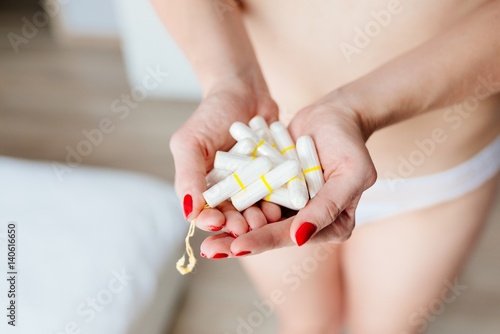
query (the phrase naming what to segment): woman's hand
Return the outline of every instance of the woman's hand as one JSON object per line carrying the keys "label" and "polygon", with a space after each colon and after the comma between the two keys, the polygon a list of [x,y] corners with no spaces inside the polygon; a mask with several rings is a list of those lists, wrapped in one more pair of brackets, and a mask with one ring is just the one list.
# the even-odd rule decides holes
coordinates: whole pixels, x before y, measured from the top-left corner
{"label": "woman's hand", "polygon": [[349,238],[355,225],[355,210],[362,193],[376,181],[376,172],[364,142],[371,135],[364,129],[359,116],[349,105],[339,92],[333,92],[313,105],[302,110],[296,114],[288,128],[294,140],[303,135],[309,135],[314,139],[323,169],[326,182],[318,194],[295,216],[251,231],[235,239],[223,234],[216,237],[208,238],[202,245],[202,252],[209,252],[215,248],[222,252],[236,254],[255,254],[273,249],[296,244],[300,246],[310,240],[316,242],[341,242]]}
{"label": "woman's hand", "polygon": [[278,115],[277,106],[269,95],[267,88],[260,74],[251,73],[226,79],[216,84],[208,92],[197,109],[187,122],[172,136],[170,147],[174,157],[176,173],[175,182],[177,194],[183,199],[184,214],[189,221],[197,217],[197,226],[208,231],[224,231],[237,235],[247,232],[249,228],[246,217],[251,220],[254,228],[265,224],[267,220],[275,220],[279,218],[276,207],[270,206],[263,212],[255,207],[248,209],[246,213],[242,214],[236,211],[229,202],[225,202],[216,209],[203,209],[205,201],[201,193],[207,189],[205,178],[212,166],[216,150],[228,150],[235,142],[229,134],[229,126],[236,121],[248,122],[253,116],[260,115],[270,122],[277,120]]}
{"label": "woman's hand", "polygon": [[304,209],[300,210],[291,223],[290,238],[300,247],[312,237],[318,241],[327,241],[340,242],[349,239],[355,224],[355,211],[362,193],[376,181],[376,171],[365,144],[370,134],[363,127],[360,116],[339,93],[335,91],[313,105],[299,112],[290,124],[290,132],[294,138],[307,134],[313,138],[316,144],[318,153],[324,172],[325,184],[320,191],[308,204]]}
{"label": "woman's hand", "polygon": [[[202,251],[222,250],[227,253],[258,253],[275,248],[308,242],[309,236],[314,241],[341,241],[349,237],[354,225],[354,214],[357,203],[363,191],[373,184],[376,178],[376,173],[364,143],[373,131],[435,109],[461,102],[471,96],[477,95],[478,85],[487,79],[492,82],[488,91],[491,95],[500,93],[500,87],[494,79],[500,77],[500,65],[498,61],[500,37],[492,32],[500,29],[500,1],[490,1],[479,7],[454,25],[415,48],[395,58],[369,73],[344,86],[313,105],[299,112],[290,125],[290,131],[295,138],[304,134],[310,134],[315,141],[328,183],[314,199],[294,217],[253,230],[233,240],[226,234],[207,239],[202,245]],[[202,21],[203,25],[210,28],[211,35],[207,38],[204,29],[191,29],[190,25],[184,23],[180,38],[189,42],[186,46],[187,53],[192,55],[192,61],[203,82],[210,83],[219,77],[219,73],[234,63],[240,65],[235,68],[247,68],[256,61],[241,19],[241,13],[237,11],[221,24],[212,17]],[[184,168],[189,162],[204,163],[214,151],[200,150],[196,152],[178,152],[176,166]],[[206,3],[194,3],[186,0],[175,2],[186,13],[201,16],[208,12]],[[202,165],[193,168],[199,174],[190,181],[182,181],[193,185],[180,187],[182,194],[201,188]],[[194,201],[193,211],[200,212],[201,192]],[[344,97],[347,90],[350,96],[357,96],[355,106]],[[196,148],[207,147],[192,139],[189,147]],[[224,137],[230,121],[224,123],[224,129],[217,133]],[[178,12],[166,9],[163,13],[171,13],[174,22]],[[474,45],[475,53],[464,47],[464,43]],[[217,47],[206,46],[207,41],[213,41]],[[186,180],[191,175],[183,175],[179,180]],[[193,156],[205,156],[198,160]],[[455,56],[450,62],[450,54]],[[204,61],[198,60],[201,54]],[[260,107],[251,107],[260,111]]]}
{"label": "woman's hand", "polygon": [[261,115],[269,122],[277,120],[277,106],[270,97],[251,42],[243,22],[243,14],[237,1],[228,1],[229,10],[222,17],[212,1],[186,0],[169,1],[153,0],[153,4],[163,22],[188,59],[197,77],[204,95],[204,99],[194,114],[181,129],[173,135],[170,146],[174,157],[176,172],[176,190],[183,202],[185,215],[190,220],[196,218],[197,226],[206,230],[231,232],[237,235],[244,233],[250,228],[257,228],[279,215],[279,207],[271,205],[262,206],[262,211],[256,207],[250,208],[241,215],[227,202],[217,207],[221,210],[212,209],[202,210],[205,203],[201,193],[206,189],[205,176],[211,168],[216,150],[228,150],[235,143],[229,135],[229,127],[235,121],[247,122],[255,115]]}

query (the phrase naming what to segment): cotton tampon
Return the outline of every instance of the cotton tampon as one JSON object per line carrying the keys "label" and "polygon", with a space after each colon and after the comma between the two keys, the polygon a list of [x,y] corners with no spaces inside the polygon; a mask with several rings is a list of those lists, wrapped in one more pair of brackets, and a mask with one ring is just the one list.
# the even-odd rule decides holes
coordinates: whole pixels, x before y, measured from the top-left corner
{"label": "cotton tampon", "polygon": [[249,122],[249,127],[254,131],[263,128],[268,128],[268,125],[264,118],[262,116],[256,115],[258,116],[254,116]]}
{"label": "cotton tampon", "polygon": [[267,142],[265,140],[261,139],[259,143],[256,146],[253,152],[252,151],[252,156],[265,156],[269,158],[273,163],[276,166],[284,162],[285,160],[280,153]]}
{"label": "cotton tampon", "polygon": [[263,139],[274,147],[276,145],[270,130],[267,123],[263,117],[261,116],[254,116],[249,122],[249,126],[253,131],[259,138],[259,139]]}
{"label": "cotton tampon", "polygon": [[219,169],[212,169],[207,175],[205,180],[206,180],[207,187],[209,188],[221,181],[232,173],[233,172],[225,170]]}
{"label": "cotton tampon", "polygon": [[307,203],[309,199],[309,195],[304,175],[301,171],[299,174],[287,182],[287,187],[289,191],[290,195],[290,200],[293,206],[298,209],[302,209]]}
{"label": "cotton tampon", "polygon": [[254,150],[251,154],[254,156],[265,156],[269,158],[274,163],[272,164],[278,165],[284,162],[284,160],[280,153],[267,142],[263,139],[259,140],[255,133],[247,126],[240,122],[234,122],[230,128],[230,133],[233,138],[238,141],[248,138],[259,141],[255,147]]}
{"label": "cotton tampon", "polygon": [[[254,150],[256,145],[255,141],[249,138],[247,138],[237,142],[229,151],[229,153],[241,154],[242,155],[247,155],[251,154]],[[232,171],[218,169],[214,168],[207,174],[206,179],[207,187],[209,188],[219,182],[232,173]]]}
{"label": "cotton tampon", "polygon": [[221,151],[217,151],[214,162],[214,169],[220,169],[229,171],[234,172],[238,170],[246,165],[252,161],[252,158],[249,156],[239,154],[235,154]]}
{"label": "cotton tampon", "polygon": [[231,197],[232,204],[238,211],[242,211],[254,204],[269,194],[275,189],[281,186],[300,172],[300,168],[299,163],[295,160],[288,160],[264,175],[263,175],[244,189],[240,191]]}
{"label": "cotton tampon", "polygon": [[248,126],[241,122],[234,122],[230,127],[229,131],[231,135],[236,141],[240,141],[245,139],[248,138],[252,139],[255,143],[260,141],[256,134],[251,130]]}
{"label": "cotton tampon", "polygon": [[236,143],[228,152],[237,154],[248,155],[252,153],[255,148],[256,144],[256,142],[250,138],[246,138],[236,142],[238,143]]}
{"label": "cotton tampon", "polygon": [[214,208],[225,200],[237,194],[239,191],[243,190],[262,175],[268,172],[272,167],[271,161],[265,157],[260,157],[230,175],[204,192],[203,196],[206,202],[210,207]]}
{"label": "cotton tampon", "polygon": [[289,190],[285,187],[281,187],[273,190],[273,192],[264,197],[263,200],[269,202],[294,210],[298,210],[301,209],[296,207],[291,203],[290,198],[290,194]]}
{"label": "cotton tampon", "polygon": [[303,173],[305,176],[306,181],[309,192],[310,198],[313,198],[319,191],[324,184],[325,183],[322,170],[314,143],[310,136],[302,136],[297,139],[296,146]]}
{"label": "cotton tampon", "polygon": [[[285,155],[289,159],[294,159],[299,161],[295,145],[287,129],[282,123],[278,121],[271,124],[270,129],[279,149],[281,154]],[[309,198],[307,187],[303,175],[299,175],[288,182],[288,188],[290,192],[290,199],[293,205],[297,208],[303,208],[306,204]]]}
{"label": "cotton tampon", "polygon": [[[293,159],[299,161],[299,159],[296,151],[296,147],[287,129],[281,122],[278,121],[271,124],[270,130],[281,154],[282,154],[288,159]],[[304,176],[301,174],[288,182],[288,188],[290,191],[290,200],[294,206],[300,209],[304,207],[309,199],[309,196]]]}
{"label": "cotton tampon", "polygon": [[270,130],[280,152],[283,155],[288,159],[294,159],[298,161],[298,156],[296,151],[296,147],[287,129],[281,122],[278,121],[271,124]]}

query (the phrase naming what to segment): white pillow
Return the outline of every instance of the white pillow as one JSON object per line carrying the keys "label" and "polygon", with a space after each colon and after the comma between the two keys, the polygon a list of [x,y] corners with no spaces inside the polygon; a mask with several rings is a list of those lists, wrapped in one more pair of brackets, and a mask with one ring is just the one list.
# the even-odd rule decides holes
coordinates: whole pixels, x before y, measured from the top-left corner
{"label": "white pillow", "polygon": [[[0,157],[0,277],[1,333],[50,334],[88,333],[99,334],[131,333],[148,314],[154,298],[161,285],[173,290],[168,293],[172,300],[163,303],[171,303],[181,288],[173,264],[181,254],[181,246],[187,227],[172,187],[159,180],[133,173],[85,167],[77,167],[60,182],[50,163],[36,162]],[[16,302],[16,328],[7,324],[7,292],[9,288],[5,276],[7,271],[6,234],[8,222],[14,222],[17,226],[16,268],[17,273]],[[159,279],[166,271],[174,280],[162,285]],[[149,324],[156,329],[142,333],[156,333],[163,324]],[[166,314],[155,319],[162,322],[171,316]]]}

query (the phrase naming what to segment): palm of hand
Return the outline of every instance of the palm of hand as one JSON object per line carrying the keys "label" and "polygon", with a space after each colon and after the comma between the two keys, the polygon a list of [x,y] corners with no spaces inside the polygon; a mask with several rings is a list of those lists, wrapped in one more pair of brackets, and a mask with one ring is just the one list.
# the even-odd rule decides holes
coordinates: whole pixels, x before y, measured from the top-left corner
{"label": "palm of hand", "polygon": [[[340,242],[349,238],[354,227],[354,213],[362,192],[375,182],[376,172],[365,145],[365,136],[362,132],[354,114],[324,103],[320,103],[296,113],[289,127],[292,137],[296,138],[302,135],[310,135],[314,138],[327,182],[318,195],[294,216],[285,219],[277,207],[263,203],[260,208],[252,206],[240,215],[227,203],[220,210],[226,213],[226,227],[250,225],[250,230],[237,238],[226,233],[208,237],[201,246],[202,252],[209,257],[226,257],[220,254],[246,255],[250,253],[254,254],[273,249],[305,242],[300,232],[302,224],[307,222],[313,226],[317,232],[311,240],[318,242]],[[236,220],[241,221],[237,225]],[[278,221],[273,224],[266,224]]]}

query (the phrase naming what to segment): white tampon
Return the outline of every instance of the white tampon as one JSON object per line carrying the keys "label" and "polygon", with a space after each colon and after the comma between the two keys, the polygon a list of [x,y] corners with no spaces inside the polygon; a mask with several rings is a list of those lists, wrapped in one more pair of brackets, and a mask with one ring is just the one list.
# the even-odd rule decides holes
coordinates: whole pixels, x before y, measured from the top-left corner
{"label": "white tampon", "polygon": [[273,163],[276,166],[284,162],[285,160],[279,152],[279,151],[274,148],[267,142],[263,139],[261,139],[251,154],[253,156],[265,156],[269,158]]}
{"label": "white tampon", "polygon": [[249,122],[249,126],[253,131],[259,138],[260,139],[264,139],[274,147],[275,146],[275,142],[272,135],[267,123],[263,117],[261,116],[254,116]]}
{"label": "white tampon", "polygon": [[288,159],[294,159],[298,161],[298,157],[295,144],[292,139],[287,129],[281,122],[278,121],[271,124],[270,129],[273,137],[281,154],[285,156]]}
{"label": "white tampon", "polygon": [[225,170],[221,169],[213,169],[207,174],[206,179],[207,187],[209,188],[221,181],[232,173],[232,171]]}
{"label": "white tampon", "polygon": [[281,188],[274,189],[273,192],[264,197],[264,200],[293,210],[297,210],[301,209],[296,207],[291,203],[290,198],[290,194],[289,190],[285,187],[279,187]]}
{"label": "white tampon", "polygon": [[229,153],[228,152],[218,151],[216,154],[214,164],[214,168],[207,174],[206,179],[207,187],[211,187],[247,164],[252,161],[251,157],[245,155]]}
{"label": "white tampon", "polygon": [[236,141],[240,141],[245,139],[248,138],[252,139],[255,142],[259,142],[259,138],[257,136],[248,126],[241,122],[235,122],[230,126],[229,130],[231,135]]}
{"label": "white tampon", "polygon": [[290,200],[293,206],[298,209],[302,209],[307,203],[309,199],[309,196],[307,187],[303,173],[302,172],[287,182],[287,187],[289,191],[290,195]]}
{"label": "white tampon", "polygon": [[255,148],[256,144],[256,142],[250,138],[246,138],[244,139],[239,141],[227,152],[237,154],[248,155],[252,153]]}
{"label": "white tampon", "polygon": [[269,127],[268,126],[267,122],[265,120],[262,116],[256,115],[258,116],[254,116],[249,122],[249,127],[254,131],[258,129],[265,128]]}
{"label": "white tampon", "polygon": [[217,151],[214,162],[214,169],[220,169],[229,171],[234,172],[238,170],[246,165],[252,161],[252,158],[249,156],[238,154],[230,153],[221,151]]}
{"label": "white tampon", "polygon": [[238,193],[231,197],[232,204],[238,211],[242,211],[254,204],[269,194],[275,189],[281,186],[300,172],[300,167],[298,162],[294,160],[288,160],[264,175],[261,175],[259,179],[252,183],[245,189],[238,192]]}
{"label": "white tampon", "polygon": [[284,162],[284,160],[280,153],[275,149],[267,142],[263,139],[259,140],[255,133],[247,126],[240,122],[235,122],[231,125],[230,130],[231,136],[238,141],[248,138],[258,141],[251,156],[264,156],[268,157],[272,161],[274,165],[278,165]]}
{"label": "white tampon", "polygon": [[[280,152],[282,154],[288,159],[293,159],[299,161],[299,159],[296,151],[296,147],[287,129],[281,122],[278,121],[271,124],[270,129]],[[304,176],[301,174],[288,182],[288,188],[290,191],[290,200],[294,206],[299,209],[303,208],[307,203],[309,196]]]}
{"label": "white tampon", "polygon": [[325,183],[322,168],[320,164],[316,149],[313,141],[310,136],[302,136],[297,139],[296,147],[303,173],[305,176],[307,185],[309,192],[310,198],[313,198],[319,191],[324,184]]}
{"label": "white tampon", "polygon": [[[228,152],[238,154],[245,155],[249,155],[254,151],[256,144],[252,139],[247,138],[237,142]],[[209,188],[221,181],[230,174],[235,171],[230,171],[213,168],[207,175],[206,178],[207,187]]]}
{"label": "white tampon", "polygon": [[240,191],[246,189],[246,187],[256,180],[262,175],[268,172],[272,167],[271,161],[265,157],[260,157],[230,175],[204,192],[203,195],[207,204],[213,208]]}

